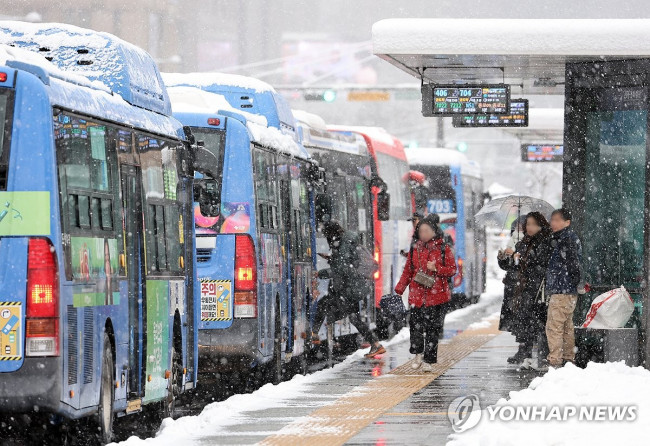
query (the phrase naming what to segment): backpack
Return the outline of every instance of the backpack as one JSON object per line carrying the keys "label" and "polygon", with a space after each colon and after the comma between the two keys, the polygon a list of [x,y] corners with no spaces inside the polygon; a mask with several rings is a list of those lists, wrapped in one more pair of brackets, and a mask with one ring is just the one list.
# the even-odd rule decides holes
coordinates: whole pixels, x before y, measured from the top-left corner
{"label": "backpack", "polygon": [[[446,243],[443,238],[443,242],[441,246],[441,255],[442,265],[446,267],[446,248],[451,245]],[[412,244],[411,247],[410,251],[409,256],[411,263],[411,268],[414,269],[415,267],[413,261],[413,256],[414,244]],[[447,280],[451,290],[453,290],[453,275],[452,277],[448,277]]]}
{"label": "backpack", "polygon": [[379,267],[378,263],[373,259],[373,256],[370,250],[363,245],[357,245],[356,249],[359,257],[359,265],[357,269],[358,274],[363,277],[367,279],[374,279],[374,274],[378,271]]}

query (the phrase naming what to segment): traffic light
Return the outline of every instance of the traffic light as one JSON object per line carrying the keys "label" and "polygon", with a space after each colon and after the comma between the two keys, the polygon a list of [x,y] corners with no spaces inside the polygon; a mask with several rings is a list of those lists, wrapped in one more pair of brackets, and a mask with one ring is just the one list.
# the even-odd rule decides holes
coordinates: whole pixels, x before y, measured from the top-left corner
{"label": "traffic light", "polygon": [[305,101],[322,101],[330,103],[335,101],[337,94],[335,90],[327,89],[329,90],[320,90],[306,91],[303,96]]}
{"label": "traffic light", "polygon": [[457,142],[456,148],[459,152],[463,153],[467,151],[468,149],[468,144],[465,142],[459,142],[458,144]]}

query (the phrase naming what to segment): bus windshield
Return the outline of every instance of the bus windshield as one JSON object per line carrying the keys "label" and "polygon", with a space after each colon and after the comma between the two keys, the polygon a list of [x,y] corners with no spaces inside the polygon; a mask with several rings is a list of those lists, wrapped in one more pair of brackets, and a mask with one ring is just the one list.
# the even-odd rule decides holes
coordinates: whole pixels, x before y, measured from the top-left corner
{"label": "bus windshield", "polygon": [[[196,179],[194,189],[194,218],[197,234],[214,234],[219,231],[220,223],[221,206],[220,199],[222,174],[220,173],[216,179],[211,176],[199,171],[196,175]],[[225,133],[222,131],[199,128],[192,128],[192,132],[198,142],[203,143],[204,147],[214,155],[219,165],[210,167],[211,172],[221,172],[221,166],[223,158],[223,154],[225,142]]]}
{"label": "bus windshield", "polygon": [[428,188],[416,195],[416,206],[418,211],[423,212],[425,209],[427,213],[451,214],[456,212],[456,194],[454,190],[449,166],[428,166],[414,165],[413,168],[425,174],[428,182]]}

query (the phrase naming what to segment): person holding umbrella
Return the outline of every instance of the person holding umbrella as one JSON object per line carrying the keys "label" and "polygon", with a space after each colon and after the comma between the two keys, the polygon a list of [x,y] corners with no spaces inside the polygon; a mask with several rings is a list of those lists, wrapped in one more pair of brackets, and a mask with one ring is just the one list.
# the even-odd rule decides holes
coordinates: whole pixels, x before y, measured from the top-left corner
{"label": "person holding umbrella", "polygon": [[512,332],[514,329],[516,315],[513,311],[514,302],[516,289],[519,283],[519,265],[515,264],[513,256],[516,252],[523,252],[525,248],[522,243],[524,231],[525,216],[512,222],[510,234],[510,238],[506,247],[498,252],[498,264],[500,268],[506,272],[503,282],[504,286],[504,297],[501,310],[499,325],[499,330]]}
{"label": "person holding umbrella", "polygon": [[534,344],[538,343],[538,366],[543,368],[548,350],[545,333],[547,306],[544,289],[547,270],[552,251],[551,242],[551,227],[545,217],[539,212],[531,212],[526,217],[524,227],[525,237],[520,250],[513,255],[514,262],[519,264],[519,282],[516,288],[514,298],[515,324],[514,331],[520,346],[518,351],[513,358],[509,358],[509,362],[521,364],[525,367],[532,367],[532,352]]}

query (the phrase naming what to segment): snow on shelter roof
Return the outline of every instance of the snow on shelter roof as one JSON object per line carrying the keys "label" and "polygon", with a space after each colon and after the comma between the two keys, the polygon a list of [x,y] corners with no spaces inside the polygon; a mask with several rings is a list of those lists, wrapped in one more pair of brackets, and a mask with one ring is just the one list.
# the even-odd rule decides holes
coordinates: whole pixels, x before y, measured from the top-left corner
{"label": "snow on shelter roof", "polygon": [[454,150],[439,148],[430,148],[421,147],[417,148],[404,148],[409,165],[417,167],[418,165],[425,166],[455,166],[460,168],[462,174],[481,178],[481,173],[479,164],[474,161],[468,159],[465,155]]}
{"label": "snow on shelter roof", "polygon": [[147,52],[110,34],[57,23],[36,24],[12,21],[0,22],[0,43],[27,49],[42,55],[63,71],[79,74],[91,80],[100,81],[130,104],[165,115],[171,115],[171,105],[156,63]]}
{"label": "snow on shelter roof", "polygon": [[[650,57],[650,19],[386,19],[375,23],[372,28],[373,53],[420,79],[424,69],[424,79],[437,83],[475,83],[479,82],[519,84],[525,83],[524,90],[529,93],[561,93],[556,84],[564,81],[566,63],[571,62]],[[551,79],[553,86],[534,84],[541,79]]]}

